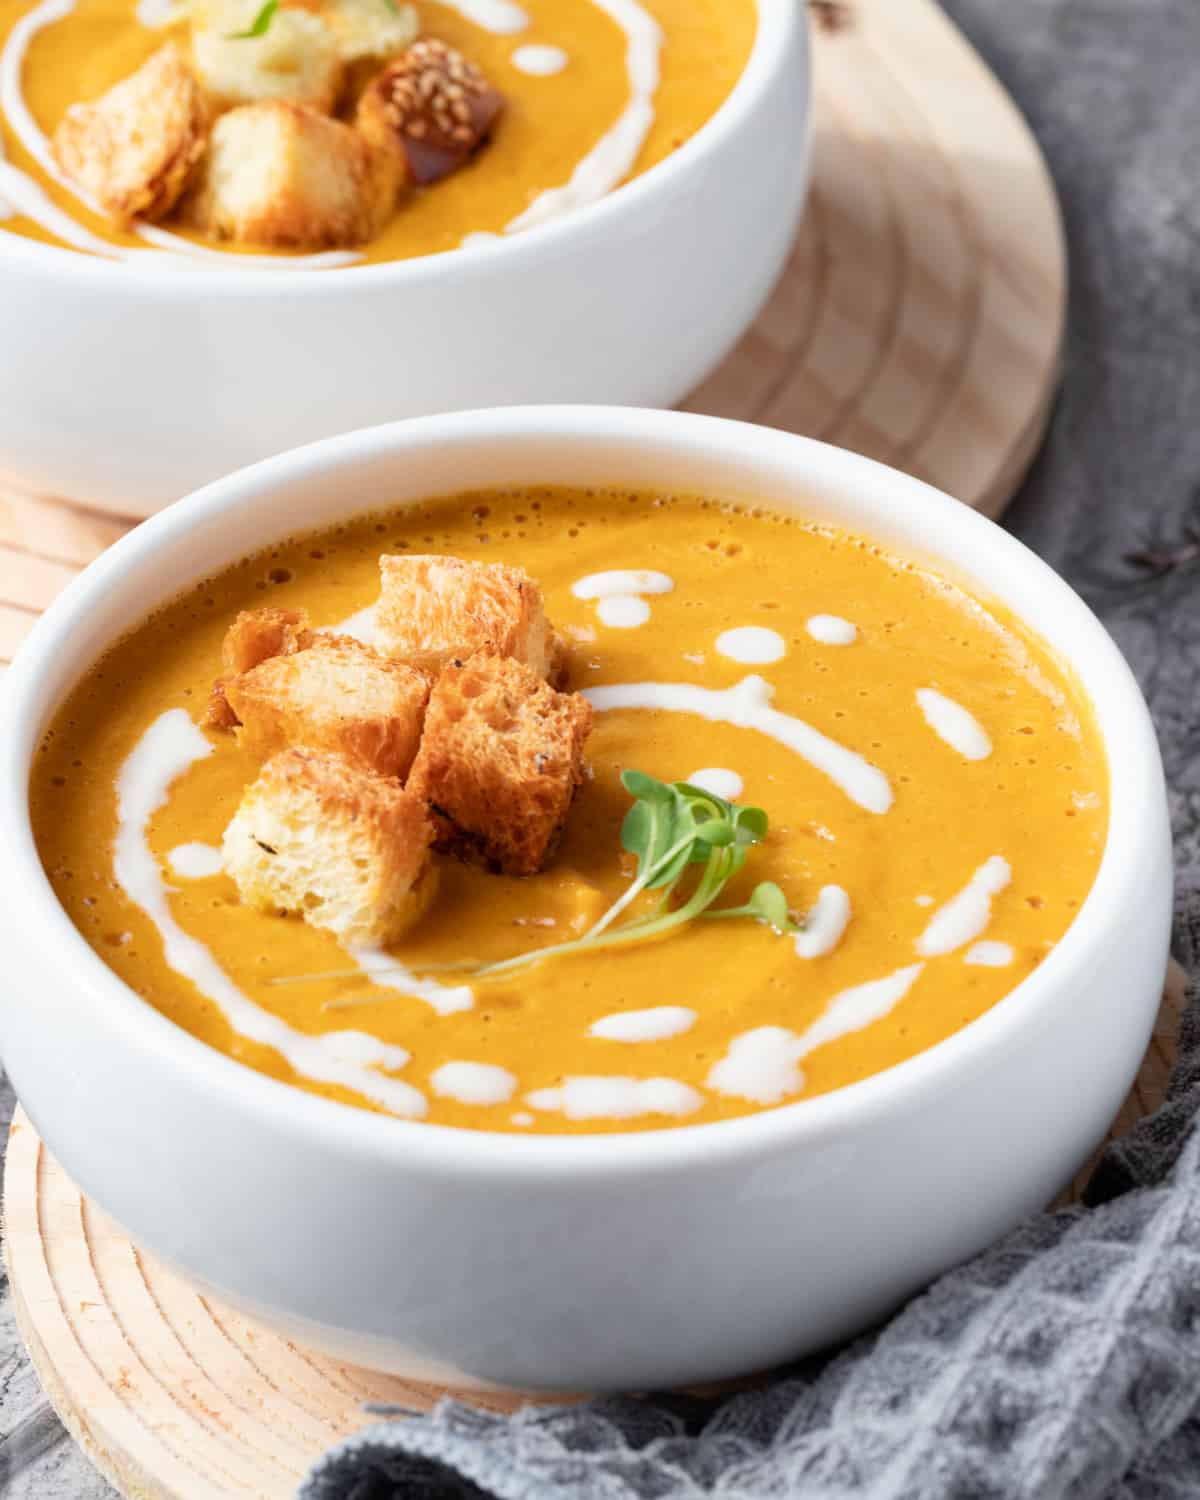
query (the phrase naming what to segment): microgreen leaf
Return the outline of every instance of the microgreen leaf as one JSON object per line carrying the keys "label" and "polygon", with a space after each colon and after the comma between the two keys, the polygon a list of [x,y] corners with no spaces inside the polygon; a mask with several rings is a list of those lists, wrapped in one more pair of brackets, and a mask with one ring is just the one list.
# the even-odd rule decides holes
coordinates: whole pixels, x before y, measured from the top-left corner
{"label": "microgreen leaf", "polygon": [[748,902],[740,907],[706,911],[703,915],[710,919],[749,917],[768,925],[778,933],[794,935],[803,930],[791,915],[785,894],[779,886],[772,882],[763,882],[755,887]]}
{"label": "microgreen leaf", "polygon": [[226,39],[235,40],[253,39],[260,38],[266,34],[274,16],[279,7],[280,0],[265,0],[250,26],[245,30],[228,34]]}
{"label": "microgreen leaf", "polygon": [[401,12],[400,7],[396,0],[384,0],[384,4],[393,15],[399,16]]}

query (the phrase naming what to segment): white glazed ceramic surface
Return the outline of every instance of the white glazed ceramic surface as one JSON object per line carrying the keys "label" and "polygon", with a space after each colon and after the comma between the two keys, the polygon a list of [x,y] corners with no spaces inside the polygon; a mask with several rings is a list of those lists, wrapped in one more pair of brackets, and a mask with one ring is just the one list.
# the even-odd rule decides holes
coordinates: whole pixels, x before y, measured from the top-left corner
{"label": "white glazed ceramic surface", "polygon": [[[10,676],[0,738],[0,906],[6,968],[0,1042],[17,1089],[37,1128],[73,1178],[138,1240],[277,1329],[350,1360],[425,1377],[536,1388],[637,1388],[713,1379],[772,1365],[858,1328],[1049,1200],[1103,1134],[1135,1073],[1158,1005],[1168,934],[1172,866],[1160,759],[1144,702],[1116,647],[1081,601],[1046,566],[996,526],[919,482],[841,450],[774,431],[679,414],[610,408],[525,408],[422,419],[316,444],[223,480],[145,524],[90,567],[36,627]],[[395,1120],[328,1102],[248,1070],[178,1030],[119,982],[66,919],[38,865],[25,799],[30,758],[57,703],[102,647],[160,602],[249,549],[367,508],[478,486],[526,482],[658,486],[767,500],[880,536],[1007,603],[1062,655],[1095,705],[1115,787],[1108,844],[1097,882],[1064,940],[1011,996],[955,1037],[892,1070],[841,1091],[736,1121],[638,1134],[549,1138],[482,1134]]]}
{"label": "white glazed ceramic surface", "polygon": [[168,269],[102,260],[0,233],[0,474],[37,493],[53,493],[123,515],[145,515],[225,472],[311,439],[408,416],[479,406],[545,401],[673,405],[717,364],[757,314],[786,259],[802,206],[808,165],[809,107],[806,7],[801,0],[759,0],[759,32],[749,64],[733,93],[709,123],[666,161],[601,201],[539,229],[482,247],[381,266],[328,271]]}

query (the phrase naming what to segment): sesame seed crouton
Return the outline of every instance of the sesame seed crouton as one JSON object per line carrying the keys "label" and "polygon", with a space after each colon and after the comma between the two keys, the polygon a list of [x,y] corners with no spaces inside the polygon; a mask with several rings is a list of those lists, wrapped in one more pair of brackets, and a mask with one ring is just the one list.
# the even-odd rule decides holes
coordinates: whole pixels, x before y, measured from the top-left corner
{"label": "sesame seed crouton", "polygon": [[53,136],[53,151],[61,167],[98,205],[111,222],[124,228],[137,218],[155,222],[173,209],[205,147],[208,112],[203,93],[178,47],[171,42],[158,50],[139,69],[94,101],[70,106]]}
{"label": "sesame seed crouton", "polygon": [[296,104],[272,101],[235,107],[216,122],[197,182],[180,207],[182,221],[211,237],[286,249],[348,248],[367,242],[381,229],[394,210],[399,189],[399,168],[393,159],[374,151],[352,127]]}
{"label": "sesame seed crouton", "polygon": [[576,790],[584,776],[583,747],[592,725],[592,707],[581,695],[557,693],[523,662],[481,652],[464,663],[454,662],[443,671],[430,697],[421,744],[407,788],[427,801],[438,819],[438,847],[511,875],[531,874],[542,868],[554,850]]}
{"label": "sesame seed crouton", "polygon": [[440,180],[464,164],[486,142],[504,106],[504,96],[460,52],[435,39],[422,38],[382,70],[363,91],[356,108],[355,125],[374,146],[402,154],[409,180],[424,185]]}
{"label": "sesame seed crouton", "polygon": [[403,778],[408,773],[418,747],[430,685],[425,675],[350,638],[315,635],[307,648],[291,654],[274,656],[225,683],[225,695],[240,724],[238,743],[263,760],[291,745],[333,753],[384,776]]}
{"label": "sesame seed crouton", "polygon": [[479,650],[516,658],[544,678],[554,668],[554,636],[545,615],[540,587],[524,570],[506,565],[471,562],[448,556],[384,554],[380,559],[382,590],[375,612],[380,649],[435,676],[450,660],[462,660]]}
{"label": "sesame seed crouton", "polygon": [[357,767],[340,757],[291,748],[270,760],[245,794],[223,837],[223,863],[246,903],[263,910],[300,914],[310,925],[330,931],[347,946],[374,946],[395,940],[425,912],[436,887],[436,871],[428,855],[433,829],[424,804],[394,782]]}
{"label": "sesame seed crouton", "polygon": [[261,35],[247,36],[261,12],[261,0],[198,0],[192,6],[192,54],[197,77],[221,108],[271,99],[301,104],[327,115],[334,111],[343,83],[343,64],[334,32],[318,16],[303,8],[281,8],[269,17],[269,23]]}

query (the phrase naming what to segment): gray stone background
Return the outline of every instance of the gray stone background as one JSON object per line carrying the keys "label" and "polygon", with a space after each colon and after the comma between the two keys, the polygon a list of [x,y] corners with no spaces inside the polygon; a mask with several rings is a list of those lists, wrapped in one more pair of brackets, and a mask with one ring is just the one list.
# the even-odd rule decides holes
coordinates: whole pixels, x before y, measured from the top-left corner
{"label": "gray stone background", "polygon": [[[1200,718],[1195,702],[1200,676],[1200,194],[1200,0],[943,0],[1028,115],[1047,155],[1062,198],[1071,256],[1070,334],[1063,387],[1047,442],[1005,524],[1065,575],[1102,617],[1128,657],[1150,702],[1164,749],[1181,877],[1195,882],[1200,868]],[[0,1282],[0,1492],[9,1500],[102,1500],[115,1494],[74,1447],[43,1398],[15,1330],[7,1286]],[[0,1069],[0,1126],[7,1124],[14,1098]]]}

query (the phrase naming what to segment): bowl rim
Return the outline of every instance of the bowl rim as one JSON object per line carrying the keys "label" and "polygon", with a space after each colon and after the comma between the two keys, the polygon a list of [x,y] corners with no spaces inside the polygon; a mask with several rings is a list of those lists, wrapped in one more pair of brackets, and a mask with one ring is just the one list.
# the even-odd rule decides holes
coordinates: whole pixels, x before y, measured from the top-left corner
{"label": "bowl rim", "polygon": [[199,260],[184,267],[164,267],[148,255],[144,266],[136,259],[114,260],[0,230],[0,275],[6,259],[84,280],[100,279],[105,289],[112,290],[114,274],[136,276],[139,290],[165,296],[190,286],[207,298],[218,291],[239,297],[272,290],[293,292],[304,284],[330,295],[358,286],[417,284],[457,274],[477,274],[495,265],[515,266],[557,249],[573,235],[585,236],[592,230],[611,230],[615,221],[638,214],[647,196],[656,192],[670,174],[682,175],[743,128],[797,47],[808,66],[808,27],[806,7],[801,0],[755,0],[757,26],[751,53],[734,86],[711,116],[682,145],[650,168],[591,203],[524,232],[486,243],[375,264],[314,269],[210,266]]}
{"label": "bowl rim", "polygon": [[[1071,979],[1086,976],[1095,936],[1118,924],[1155,857],[1156,826],[1139,791],[1163,798],[1162,761],[1144,698],[1124,658],[1099,620],[1070,586],[1014,536],[937,489],[887,466],[816,440],[730,420],[670,411],[604,406],[525,406],[415,418],[332,437],[261,461],[206,486],[139,525],[81,573],[36,624],[2,685],[7,707],[0,723],[0,886],[20,894],[7,913],[48,966],[47,982],[66,981],[140,1052],[197,1076],[216,1098],[236,1093],[247,1112],[301,1136],[333,1138],[353,1154],[445,1172],[530,1175],[675,1171],[699,1159],[719,1161],[843,1136],[847,1132],[987,1065],[1072,991]],[[1108,831],[1097,875],[1068,930],[1035,970],[984,1014],[922,1053],[832,1092],[721,1121],[637,1131],[528,1136],[399,1119],[335,1101],[259,1073],[192,1036],[144,1001],[95,952],[62,909],[36,854],[28,803],[29,773],[40,735],[70,686],[39,705],[41,668],[84,632],[96,601],[153,563],[160,545],[217,523],[227,513],[299,482],[345,475],[379,460],[401,463],[408,452],[510,440],[547,440],[717,451],[749,466],[771,461],[812,485],[815,475],[843,494],[887,491],[890,507],[923,510],[941,537],[958,532],[978,551],[1009,556],[1031,593],[1049,594],[1061,615],[1071,616],[1095,665],[1088,688],[1106,755],[1111,787]],[[937,547],[910,547],[910,555],[926,552],[936,566]],[[964,570],[943,558],[946,573]]]}

